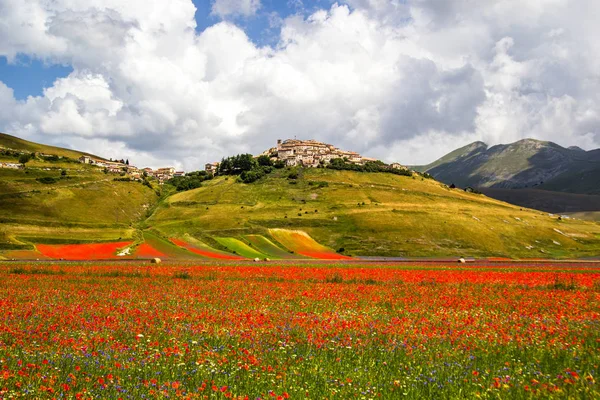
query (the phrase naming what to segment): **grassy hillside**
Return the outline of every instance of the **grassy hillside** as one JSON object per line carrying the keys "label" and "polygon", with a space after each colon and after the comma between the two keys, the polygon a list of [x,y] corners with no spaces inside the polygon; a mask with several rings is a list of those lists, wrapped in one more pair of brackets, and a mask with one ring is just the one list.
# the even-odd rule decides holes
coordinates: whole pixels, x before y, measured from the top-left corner
{"label": "grassy hillside", "polygon": [[299,180],[288,179],[286,170],[279,170],[253,184],[236,183],[235,177],[220,177],[205,183],[202,188],[173,195],[145,222],[147,226],[167,237],[180,237],[186,234],[204,238],[235,237],[247,243],[245,235],[260,234],[269,237],[269,229],[280,228],[305,231],[320,243],[352,255],[409,256],[447,256],[452,255],[542,257],[597,256],[600,252],[600,225],[590,222],[567,220],[560,221],[542,212],[524,209],[457,189],[452,190],[433,180],[378,173],[364,173],[318,169],[302,170]]}
{"label": "grassy hillside", "polygon": [[441,158],[435,161],[430,164],[423,166],[416,166],[410,167],[419,172],[424,172],[431,171],[438,167],[443,166],[454,163],[460,160],[466,160],[472,156],[476,156],[481,153],[486,151],[488,148],[487,144],[480,142],[475,142],[470,144],[463,147],[457,149],[447,154]]}
{"label": "grassy hillside", "polygon": [[[65,157],[73,159],[77,159],[83,155],[90,155],[90,154],[68,149],[31,142],[8,134],[0,133],[0,148],[6,148],[30,153],[37,152]],[[100,159],[102,159],[101,157],[93,156]]]}
{"label": "grassy hillside", "polygon": [[[54,163],[38,166],[32,166],[28,163],[24,170],[0,169],[0,249],[31,248],[33,243],[79,243],[91,241],[104,241],[131,238],[135,235],[134,225],[145,218],[147,213],[156,203],[158,198],[155,192],[138,182],[114,182],[115,175],[103,173],[96,168],[77,163],[67,163],[58,168]],[[54,183],[43,183],[45,178],[52,178]]]}

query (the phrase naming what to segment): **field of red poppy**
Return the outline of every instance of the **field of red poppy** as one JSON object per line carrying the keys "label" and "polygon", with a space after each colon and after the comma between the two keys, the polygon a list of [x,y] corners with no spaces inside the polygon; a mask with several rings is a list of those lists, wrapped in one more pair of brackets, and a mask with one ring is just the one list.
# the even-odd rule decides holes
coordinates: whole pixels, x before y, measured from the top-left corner
{"label": "field of red poppy", "polygon": [[592,263],[562,264],[541,263],[445,265],[441,264],[349,263],[307,263],[250,264],[231,261],[227,264],[124,264],[108,263],[0,264],[0,398],[262,398],[532,398],[600,398],[600,265]]}

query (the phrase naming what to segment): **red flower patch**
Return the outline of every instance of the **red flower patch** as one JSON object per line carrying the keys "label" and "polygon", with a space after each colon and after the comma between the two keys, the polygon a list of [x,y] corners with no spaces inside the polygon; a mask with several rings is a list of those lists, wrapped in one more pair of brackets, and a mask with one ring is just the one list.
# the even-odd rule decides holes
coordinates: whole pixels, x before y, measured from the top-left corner
{"label": "red flower patch", "polygon": [[113,242],[109,243],[80,244],[64,245],[50,245],[40,244],[36,245],[38,251],[47,257],[55,259],[74,260],[96,260],[117,258],[116,254],[117,250],[132,244],[132,242]]}
{"label": "red flower patch", "polygon": [[163,253],[154,248],[150,245],[146,243],[144,243],[137,247],[136,253],[135,253],[137,257],[144,258],[164,257],[167,256]]}

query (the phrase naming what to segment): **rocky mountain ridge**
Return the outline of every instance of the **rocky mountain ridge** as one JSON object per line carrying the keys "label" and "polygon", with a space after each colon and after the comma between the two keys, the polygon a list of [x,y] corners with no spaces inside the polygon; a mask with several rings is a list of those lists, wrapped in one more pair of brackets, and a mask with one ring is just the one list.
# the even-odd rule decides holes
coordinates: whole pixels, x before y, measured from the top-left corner
{"label": "rocky mountain ridge", "polygon": [[429,165],[417,167],[419,171],[427,172],[437,179],[445,183],[465,187],[513,189],[534,188],[571,193],[592,194],[600,194],[600,149],[587,151],[575,146],[565,148],[555,143],[530,139],[524,139],[514,143],[490,146],[482,142],[475,142],[454,151]]}

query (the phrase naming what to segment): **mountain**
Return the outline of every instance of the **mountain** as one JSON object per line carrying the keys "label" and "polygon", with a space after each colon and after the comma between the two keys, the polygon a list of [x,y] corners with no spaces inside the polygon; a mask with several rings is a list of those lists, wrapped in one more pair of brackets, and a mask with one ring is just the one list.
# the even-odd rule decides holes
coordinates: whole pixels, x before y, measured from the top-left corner
{"label": "mountain", "polygon": [[530,188],[535,187],[539,189],[582,194],[600,194],[600,150],[585,151],[577,147],[564,148],[554,143],[529,139],[525,139],[511,144],[489,147],[481,142],[476,142],[452,152],[428,165],[417,168],[422,171],[427,172],[437,179],[448,184],[453,183],[459,187],[499,188],[505,189]]}
{"label": "mountain", "polygon": [[[205,181],[196,189],[177,193],[173,186],[120,180],[119,174],[106,174],[99,168],[77,162],[73,157],[82,153],[15,140],[5,135],[3,140],[11,140],[10,149],[22,144],[22,150],[60,155],[64,158],[35,157],[22,169],[0,168],[0,258],[37,258],[42,244],[125,241],[151,255],[148,245],[174,258],[184,258],[197,255],[231,259],[266,254],[274,258],[305,256],[293,247],[302,245],[329,256],[336,251],[354,256],[446,257],[450,256],[547,257],[590,257],[600,255],[600,224],[573,219],[558,218],[538,211],[526,209],[459,189],[450,189],[444,184],[416,173],[406,176],[382,172],[365,172],[312,168],[288,168],[276,169],[252,183],[243,183],[235,176],[221,176]],[[478,142],[452,157],[475,157],[488,147]]]}

